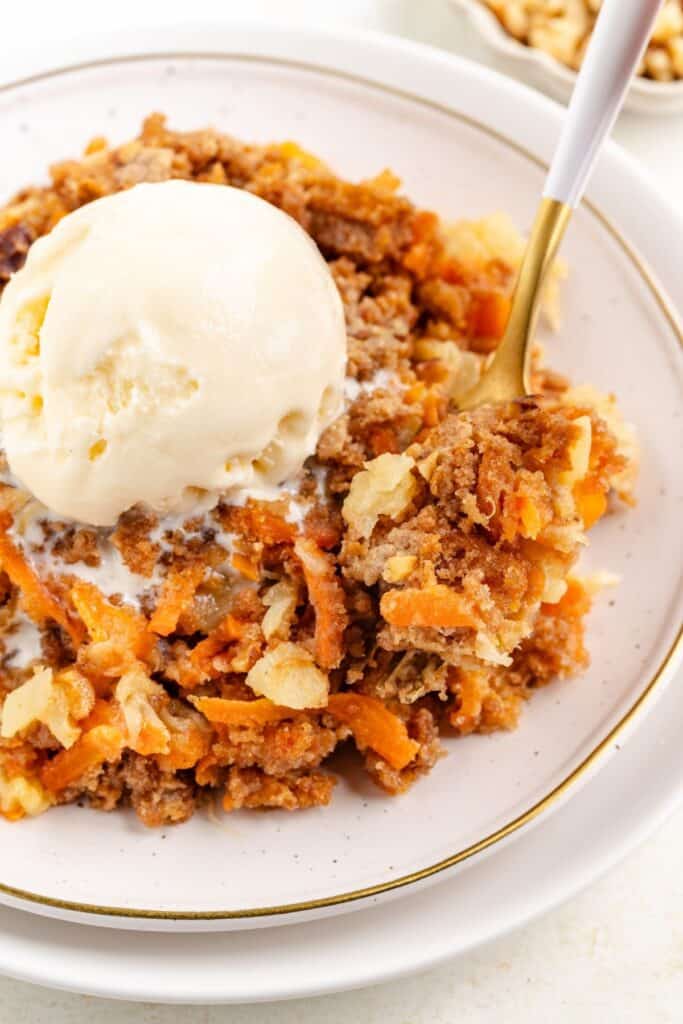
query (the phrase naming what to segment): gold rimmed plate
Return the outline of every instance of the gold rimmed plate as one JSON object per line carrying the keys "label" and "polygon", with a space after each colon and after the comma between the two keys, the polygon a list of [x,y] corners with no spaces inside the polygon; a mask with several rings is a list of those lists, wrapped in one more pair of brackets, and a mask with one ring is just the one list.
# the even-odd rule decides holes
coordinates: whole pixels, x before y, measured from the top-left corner
{"label": "gold rimmed plate", "polygon": [[[564,323],[556,337],[546,339],[550,362],[576,379],[616,393],[642,439],[643,463],[637,509],[610,517],[595,530],[584,564],[621,575],[621,586],[596,604],[590,623],[591,668],[582,678],[553,685],[535,696],[514,733],[451,741],[446,758],[406,796],[391,800],[346,770],[331,807],[298,814],[238,814],[218,820],[200,815],[180,828],[148,832],[126,813],[105,815],[72,806],[17,825],[1,824],[0,900],[13,906],[84,922],[148,929],[203,930],[282,924],[360,907],[454,873],[547,817],[622,742],[674,670],[681,613],[681,339],[674,307],[683,303],[675,262],[680,227],[619,151],[606,151],[585,207],[578,214],[564,250],[572,271],[564,296]],[[402,176],[409,196],[451,218],[506,208],[523,229],[528,226],[542,179],[542,162],[560,121],[555,106],[483,69],[400,42],[291,32],[226,32],[154,39],[165,52],[145,55],[121,44],[121,56],[77,65],[0,89],[0,121],[5,155],[0,170],[0,195],[43,177],[48,163],[79,152],[93,134],[120,141],[134,134],[144,114],[160,108],[175,127],[196,128],[210,123],[245,140],[295,139],[349,178],[365,177],[389,166]]]}

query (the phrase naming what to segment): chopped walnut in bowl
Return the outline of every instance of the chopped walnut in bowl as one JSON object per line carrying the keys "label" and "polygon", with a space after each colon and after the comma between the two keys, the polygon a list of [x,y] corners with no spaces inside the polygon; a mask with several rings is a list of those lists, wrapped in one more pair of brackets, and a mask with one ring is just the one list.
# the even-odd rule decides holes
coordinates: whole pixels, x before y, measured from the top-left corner
{"label": "chopped walnut in bowl", "polygon": [[[532,74],[537,83],[559,98],[568,99],[584,57],[603,0],[451,0],[452,5],[467,14],[482,37],[511,70]],[[626,109],[642,112],[665,112],[683,108],[683,3],[679,0],[665,0],[657,18],[651,38],[626,101]]]}

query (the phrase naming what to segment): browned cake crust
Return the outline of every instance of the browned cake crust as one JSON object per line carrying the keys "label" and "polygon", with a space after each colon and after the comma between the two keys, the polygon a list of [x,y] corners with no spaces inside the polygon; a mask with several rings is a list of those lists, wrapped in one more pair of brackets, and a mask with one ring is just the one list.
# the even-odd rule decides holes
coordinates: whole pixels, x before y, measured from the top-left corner
{"label": "browned cake crust", "polygon": [[[172,133],[160,115],[152,115],[137,139],[115,149],[96,139],[82,158],[53,166],[50,186],[27,189],[0,211],[0,287],[22,264],[31,242],[84,203],[137,184],[177,177],[246,188],[291,214],[315,240],[329,264],[345,305],[349,345],[347,408],[326,432],[297,482],[275,502],[208,506],[198,494],[196,515],[162,522],[147,508],[133,507],[110,531],[54,521],[5,474],[0,490],[0,704],[0,812],[11,819],[82,799],[103,810],[130,804],[147,826],[184,821],[200,802],[219,795],[225,809],[272,807],[295,809],[329,803],[335,779],[325,764],[340,743],[354,742],[372,779],[393,794],[432,768],[440,754],[439,736],[514,727],[521,703],[535,688],[584,668],[583,618],[590,605],[589,588],[570,575],[586,530],[607,510],[611,492],[628,499],[635,466],[614,408],[536,366],[537,399],[459,415],[455,403],[477,378],[503,331],[516,267],[474,224],[458,235],[401,196],[389,171],[361,184],[346,183],[294,144],[249,146],[214,131]],[[39,629],[41,653],[21,662],[17,637],[25,629]],[[133,603],[118,592],[113,564],[138,582]]]}

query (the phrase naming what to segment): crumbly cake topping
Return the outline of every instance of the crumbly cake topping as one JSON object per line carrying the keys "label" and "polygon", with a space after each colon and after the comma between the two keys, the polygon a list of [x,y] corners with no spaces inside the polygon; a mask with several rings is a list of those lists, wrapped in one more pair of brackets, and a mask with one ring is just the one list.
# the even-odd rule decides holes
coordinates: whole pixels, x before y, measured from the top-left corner
{"label": "crumbly cake topping", "polygon": [[177,134],[154,114],[134,141],[114,148],[96,139],[82,158],[55,165],[48,186],[26,189],[0,211],[0,287],[21,264],[32,241],[81,204],[135,184],[177,177],[246,188],[296,217],[325,255],[343,300],[349,341],[345,411],[327,430],[301,475],[264,499],[233,506],[198,493],[184,513],[163,520],[142,506],[127,511],[112,530],[96,529],[51,518],[3,472],[0,494],[0,812],[11,819],[83,798],[100,810],[130,804],[148,826],[181,821],[217,791],[226,810],[261,807],[302,808],[328,803],[335,782],[324,763],[340,742],[354,742],[370,776],[389,793],[398,793],[433,767],[440,754],[439,736],[511,727],[532,689],[586,665],[582,625],[591,594],[571,572],[588,529],[607,510],[612,492],[629,501],[635,466],[635,446],[612,401],[587,389],[569,390],[565,380],[535,364],[536,399],[458,414],[456,400],[476,382],[504,329],[522,243],[504,217],[447,226],[400,195],[397,181],[388,171],[362,184],[346,183],[294,143],[250,146],[212,130]]}

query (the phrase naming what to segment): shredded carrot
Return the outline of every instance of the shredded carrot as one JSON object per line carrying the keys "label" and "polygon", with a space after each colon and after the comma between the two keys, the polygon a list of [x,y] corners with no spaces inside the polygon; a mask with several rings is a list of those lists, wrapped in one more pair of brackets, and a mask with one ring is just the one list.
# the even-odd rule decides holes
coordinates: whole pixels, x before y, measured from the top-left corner
{"label": "shredded carrot", "polygon": [[568,619],[581,619],[591,608],[591,597],[578,579],[569,579],[567,589],[560,601],[554,604],[543,604],[543,610],[546,615]]}
{"label": "shredded carrot", "polygon": [[426,241],[417,243],[409,248],[402,260],[403,265],[419,280],[424,280],[429,274],[434,264],[438,249],[434,242]]}
{"label": "shredded carrot", "polygon": [[258,582],[260,578],[260,571],[258,565],[244,555],[239,553],[234,553],[231,559],[232,567],[241,575],[245,578],[253,582]]}
{"label": "shredded carrot", "polygon": [[403,265],[419,278],[425,277],[433,265],[439,247],[435,240],[437,220],[436,215],[428,211],[419,211],[413,218],[412,225],[413,243],[405,253],[402,259]]}
{"label": "shredded carrot", "polygon": [[204,576],[204,566],[196,563],[189,566],[172,570],[165,579],[157,605],[148,625],[150,631],[161,636],[167,636],[174,632],[182,614],[192,599]]}
{"label": "shredded carrot", "polygon": [[380,610],[383,617],[389,624],[401,628],[420,627],[448,629],[465,627],[476,628],[478,623],[462,594],[443,584],[437,584],[424,588],[407,588],[400,590],[390,590],[381,597]]}
{"label": "shredded carrot", "polygon": [[419,381],[404,392],[403,398],[406,403],[411,404],[423,402],[427,394],[427,388],[423,381]]}
{"label": "shredded carrot", "polygon": [[319,665],[326,669],[336,668],[341,662],[343,655],[343,637],[348,620],[343,589],[335,571],[335,562],[333,556],[321,551],[313,541],[307,538],[300,538],[295,542],[294,550],[302,565],[310,600],[315,612],[315,657]]}
{"label": "shredded carrot", "polygon": [[272,511],[264,503],[258,502],[249,503],[241,508],[231,508],[232,519],[237,531],[253,537],[267,545],[271,545],[292,542],[297,533],[297,527]]}
{"label": "shredded carrot", "polygon": [[47,618],[55,621],[69,636],[74,646],[78,648],[85,636],[82,625],[68,614],[67,610],[50,591],[38,576],[8,535],[7,530],[11,524],[11,518],[3,513],[0,517],[0,566],[6,573],[13,585],[20,590],[26,612],[31,619],[41,625]]}
{"label": "shredded carrot", "polygon": [[101,725],[114,726],[122,732],[124,731],[124,725],[119,705],[98,697],[89,715],[84,719],[79,722],[79,727],[85,732],[89,731],[94,728]]}
{"label": "shredded carrot", "polygon": [[239,700],[209,697],[188,697],[192,704],[212,723],[227,725],[264,725],[274,723],[296,716],[298,712],[288,708],[276,705],[266,698],[258,698],[254,700]]}
{"label": "shredded carrot", "polygon": [[[397,770],[404,768],[414,757],[420,745],[409,737],[404,723],[377,699],[359,694],[346,693],[330,695],[327,711],[334,717],[350,727],[360,748],[370,747]],[[210,721],[217,724],[240,726],[260,726],[277,723],[285,719],[294,717],[300,712],[276,705],[266,698],[259,698],[250,701],[208,697],[190,697],[191,702]]]}
{"label": "shredded carrot", "polygon": [[192,768],[209,753],[210,739],[209,733],[199,728],[194,722],[188,722],[183,729],[171,730],[168,754],[157,756],[157,761],[162,771],[169,771],[173,772]]}
{"label": "shredded carrot", "polygon": [[245,632],[245,623],[230,614],[203,640],[198,643],[190,653],[190,663],[205,675],[211,675],[211,668],[210,663],[211,659],[220,653],[231,643],[242,638]]}
{"label": "shredded carrot", "polygon": [[384,704],[375,698],[360,694],[346,693],[337,693],[330,696],[327,710],[337,720],[349,726],[360,749],[370,747],[396,770],[402,770],[412,761],[419,748],[419,744],[410,738],[403,721],[386,708]]}
{"label": "shredded carrot", "polygon": [[593,477],[589,476],[577,482],[573,489],[573,494],[579,514],[583,522],[584,529],[588,530],[603,516],[607,509],[607,497],[604,489]]}
{"label": "shredded carrot", "polygon": [[153,722],[144,722],[140,727],[135,738],[128,737],[128,744],[132,750],[143,756],[167,753],[170,748],[168,731]]}
{"label": "shredded carrot", "polygon": [[481,715],[483,699],[487,687],[485,677],[482,673],[460,669],[451,669],[452,676],[449,681],[459,696],[458,707],[451,710],[449,714],[449,723],[463,735],[470,733],[476,728]]}
{"label": "shredded carrot", "polygon": [[116,727],[105,725],[99,725],[84,733],[70,749],[62,751],[44,765],[41,771],[41,780],[46,789],[54,794],[60,792],[79,779],[91,768],[118,758],[124,745],[123,735]]}
{"label": "shredded carrot", "polygon": [[112,640],[123,649],[138,659],[145,660],[150,657],[157,639],[147,630],[147,623],[144,617],[128,607],[114,605],[106,599],[95,585],[84,581],[79,581],[71,588],[71,597],[76,608],[87,629],[92,641],[97,642]]}
{"label": "shredded carrot", "polygon": [[217,756],[211,751],[199,760],[195,769],[195,778],[198,785],[215,787],[219,784],[220,772],[220,768]]}
{"label": "shredded carrot", "polygon": [[488,337],[496,339],[502,338],[509,318],[511,303],[509,296],[498,291],[476,293],[473,299],[473,307],[471,312],[470,327],[475,337]]}
{"label": "shredded carrot", "polygon": [[369,443],[373,453],[376,456],[386,453],[398,453],[399,449],[398,439],[395,431],[390,427],[385,425],[374,427],[371,431],[369,437]]}

